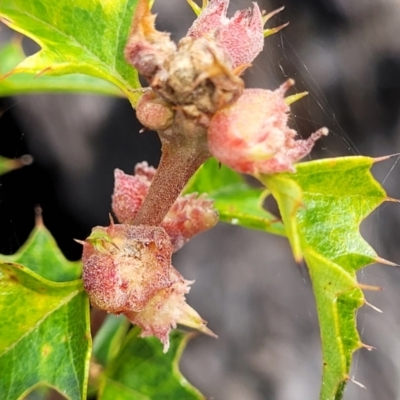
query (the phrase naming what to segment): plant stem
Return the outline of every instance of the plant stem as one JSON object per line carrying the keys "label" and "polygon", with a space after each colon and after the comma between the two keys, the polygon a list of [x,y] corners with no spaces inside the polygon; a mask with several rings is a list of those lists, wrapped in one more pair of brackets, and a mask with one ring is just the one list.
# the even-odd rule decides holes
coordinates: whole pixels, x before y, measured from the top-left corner
{"label": "plant stem", "polygon": [[210,156],[205,140],[200,134],[198,141],[192,136],[188,138],[170,131],[160,134],[162,145],[162,156],[156,173],[153,179],[147,195],[140,209],[133,222],[134,225],[150,225],[157,226],[161,223],[188,181],[197,170]]}

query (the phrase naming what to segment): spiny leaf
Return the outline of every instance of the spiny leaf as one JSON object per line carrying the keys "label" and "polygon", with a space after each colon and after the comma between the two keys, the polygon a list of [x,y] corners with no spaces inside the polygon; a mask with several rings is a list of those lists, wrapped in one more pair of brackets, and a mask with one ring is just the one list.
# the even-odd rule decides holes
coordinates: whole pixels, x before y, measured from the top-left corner
{"label": "spiny leaf", "polygon": [[136,89],[140,88],[137,72],[125,60],[123,54],[137,0],[115,0],[111,1],[91,0],[59,0],[55,2],[51,0],[0,0],[0,16],[3,22],[13,29],[29,37],[38,43],[41,47],[40,51],[22,61],[15,69],[15,73],[45,74],[54,75],[74,74],[79,73],[107,80],[120,88],[134,105],[137,101],[138,93]]}
{"label": "spiny leaf", "polygon": [[11,159],[3,157],[0,156],[0,175],[2,175],[15,169],[17,169],[31,164],[33,160],[31,156],[27,155],[17,159]]}
{"label": "spiny leaf", "polygon": [[377,255],[359,233],[359,225],[369,214],[387,198],[385,192],[369,171],[375,160],[365,157],[347,157],[343,158],[329,159],[297,164],[297,172],[292,174],[288,173],[260,177],[277,200],[292,248],[297,261],[306,260],[309,269],[317,305],[317,310],[320,323],[323,357],[323,380],[320,398],[324,400],[340,400],[346,382],[349,378],[349,370],[353,352],[364,346],[361,342],[356,327],[355,314],[358,308],[365,303],[364,295],[356,279],[356,270],[377,261]]}
{"label": "spiny leaf", "polygon": [[43,224],[42,219],[38,217],[35,227],[25,244],[13,255],[0,255],[0,260],[10,262],[17,263],[23,265],[46,279],[57,282],[64,282],[78,279],[81,275],[82,271],[81,261],[72,262],[66,259],[58,247],[56,242],[50,233]]}
{"label": "spiny leaf", "polygon": [[118,354],[123,340],[131,323],[123,316],[119,316],[111,314],[108,315],[94,339],[93,346],[93,355],[96,361],[105,366]]}
{"label": "spiny leaf", "polygon": [[91,343],[89,324],[89,306],[87,297],[80,280],[66,283],[49,282],[22,265],[2,262],[0,266],[0,367],[1,374],[0,385],[1,397],[5,399],[19,399],[37,386],[48,385],[53,387],[69,399],[74,400],[86,399],[86,390]]}
{"label": "spiny leaf", "polygon": [[267,211],[263,207],[263,203],[265,199],[270,193],[263,188],[253,188],[247,184],[242,176],[225,166],[220,164],[213,158],[202,165],[202,166],[191,179],[185,189],[185,193],[195,192],[202,193],[206,193],[214,200],[214,204],[219,213],[221,221],[249,228],[261,230],[275,234],[281,235],[285,235],[285,228],[278,218]]}
{"label": "spiny leaf", "polygon": [[17,65],[23,61],[26,57],[21,45],[21,41],[14,40],[7,44],[0,49],[0,97],[13,96],[21,94],[25,94],[43,92],[51,93],[58,92],[72,92],[70,93],[82,92],[118,96],[124,95],[116,86],[102,79],[95,78],[87,75],[74,74],[57,77],[53,77],[44,75],[38,76],[32,73],[16,73],[12,71]]}
{"label": "spiny leaf", "polygon": [[196,389],[189,384],[179,371],[178,365],[181,354],[187,342],[192,335],[178,331],[171,333],[171,344],[168,353],[164,355],[161,343],[155,337],[139,338],[140,329],[134,328],[128,335],[117,357],[113,360],[105,371],[100,391],[99,400],[170,400],[182,399],[189,400],[199,400],[204,398]]}

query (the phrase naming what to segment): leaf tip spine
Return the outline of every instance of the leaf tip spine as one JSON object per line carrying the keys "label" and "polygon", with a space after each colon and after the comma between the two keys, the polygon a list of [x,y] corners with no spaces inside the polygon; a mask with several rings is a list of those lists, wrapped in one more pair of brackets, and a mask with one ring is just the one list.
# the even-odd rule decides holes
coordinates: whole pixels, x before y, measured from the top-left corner
{"label": "leaf tip spine", "polygon": [[44,226],[42,214],[43,213],[42,208],[38,205],[34,208],[35,216],[35,226],[38,227],[42,227]]}
{"label": "leaf tip spine", "polygon": [[377,307],[373,305],[365,300],[364,304],[367,306],[368,306],[374,310],[380,313],[383,313],[383,311]]}
{"label": "leaf tip spine", "polygon": [[376,286],[372,285],[363,284],[361,283],[357,283],[357,287],[362,290],[377,291],[382,291],[383,289],[383,287]]}
{"label": "leaf tip spine", "polygon": [[400,153],[394,153],[394,154],[378,157],[373,158],[373,161],[374,163],[383,161],[396,157],[400,157]]}
{"label": "leaf tip spine", "polygon": [[352,378],[349,377],[348,380],[360,387],[366,390],[367,389],[366,386]]}
{"label": "leaf tip spine", "polygon": [[375,258],[375,262],[390,266],[395,267],[400,267],[400,265],[398,264],[385,259],[378,256]]}
{"label": "leaf tip spine", "polygon": [[369,351],[377,350],[376,349],[376,347],[369,345],[368,345],[364,343],[360,343],[360,347],[363,348],[364,348]]}
{"label": "leaf tip spine", "polygon": [[393,198],[389,197],[387,197],[383,200],[389,202],[391,202],[400,203],[400,200],[398,199]]}

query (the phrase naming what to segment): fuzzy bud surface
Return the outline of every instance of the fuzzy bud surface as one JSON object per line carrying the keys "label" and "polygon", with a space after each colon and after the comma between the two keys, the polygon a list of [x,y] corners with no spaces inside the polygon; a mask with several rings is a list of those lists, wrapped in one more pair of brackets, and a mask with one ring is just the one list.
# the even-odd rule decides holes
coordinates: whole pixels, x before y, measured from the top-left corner
{"label": "fuzzy bud surface", "polygon": [[[208,198],[204,195],[193,194],[179,196],[169,211],[161,224],[169,236],[175,252],[180,248],[192,237],[197,234],[214,226],[218,221],[218,215],[213,206],[213,201]],[[118,169],[115,170],[115,179],[114,192],[112,198],[112,209],[119,222],[126,224],[132,224],[138,211],[147,193],[156,171],[153,167],[149,167],[145,161],[136,165],[135,170],[135,175],[129,175]]]}
{"label": "fuzzy bud surface", "polygon": [[253,9],[237,11],[230,20],[226,15],[229,4],[229,0],[210,0],[188,31],[188,37],[199,38],[211,32],[215,32],[217,40],[229,57],[233,68],[250,64],[262,50],[264,45],[264,33],[263,29],[264,23],[262,15],[258,5],[253,2]]}
{"label": "fuzzy bud surface", "polygon": [[158,292],[147,304],[146,308],[142,311],[138,313],[134,312],[128,312],[125,314],[130,321],[142,328],[141,337],[152,336],[157,336],[164,345],[164,352],[168,351],[169,341],[169,333],[171,329],[175,329],[178,323],[190,327],[197,329],[204,333],[215,337],[215,334],[206,327],[206,323],[195,310],[186,303],[185,296],[190,290],[190,284],[194,282],[185,280],[177,270],[172,267],[171,274],[172,282],[171,286]]}
{"label": "fuzzy bud surface", "polygon": [[239,172],[255,175],[262,174],[270,174],[288,171],[295,171],[294,164],[310,152],[316,140],[328,133],[325,127],[314,133],[306,140],[295,140],[297,132],[288,127],[288,115],[290,108],[284,97],[285,92],[295,83],[289,80],[275,91],[260,89],[246,89],[236,103],[217,112],[211,120],[208,130],[208,140],[210,152],[220,161]]}
{"label": "fuzzy bud surface", "polygon": [[82,259],[83,263],[83,282],[92,304],[97,307],[115,313],[119,313],[129,310],[141,311],[150,299],[159,291],[170,286],[170,262],[172,251],[170,240],[164,229],[157,227],[121,225],[112,224],[108,227],[95,227],[84,243]]}
{"label": "fuzzy bud surface", "polygon": [[105,311],[118,314],[123,313],[132,322],[142,328],[142,336],[155,335],[164,345],[164,353],[169,349],[169,332],[179,324],[185,325],[199,330],[209,335],[216,336],[206,327],[206,323],[197,312],[186,303],[185,294],[189,292],[189,286],[192,282],[185,280],[171,264],[172,248],[169,237],[163,228],[151,226],[135,226],[123,224],[117,225],[112,223],[109,227],[94,227],[91,234],[83,243],[83,277],[84,288],[87,292],[92,305]]}

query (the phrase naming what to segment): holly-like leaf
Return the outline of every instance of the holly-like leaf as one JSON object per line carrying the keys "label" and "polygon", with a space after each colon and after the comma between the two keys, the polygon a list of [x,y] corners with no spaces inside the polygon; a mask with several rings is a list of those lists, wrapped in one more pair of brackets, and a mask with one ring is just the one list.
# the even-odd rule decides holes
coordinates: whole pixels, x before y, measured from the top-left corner
{"label": "holly-like leaf", "polygon": [[13,170],[26,166],[31,164],[33,160],[31,156],[27,155],[20,158],[15,159],[11,159],[0,156],[0,175],[2,175]]}
{"label": "holly-like leaf", "polygon": [[133,105],[136,104],[140,86],[137,71],[126,62],[123,54],[137,0],[115,0],[111,1],[97,0],[57,0],[0,0],[0,16],[2,21],[11,28],[31,38],[41,46],[41,50],[33,55],[25,59],[16,66],[13,73],[43,74],[50,75],[83,74],[109,81],[118,87],[129,98]]}
{"label": "holly-like leaf", "polygon": [[3,46],[0,50],[0,78],[0,93],[1,97],[43,92],[52,93],[58,92],[71,93],[81,92],[108,95],[117,96],[124,95],[116,86],[102,79],[95,78],[87,75],[77,74],[66,75],[58,77],[43,75],[36,76],[36,74],[30,73],[16,73],[11,71],[26,58],[20,42],[15,40]]}
{"label": "holly-like leaf", "polygon": [[36,273],[42,277],[51,281],[60,282],[65,282],[78,279],[82,273],[82,266],[80,261],[70,261],[65,258],[51,234],[44,225],[41,218],[37,217],[36,225],[26,243],[13,255],[0,255],[0,260],[8,262],[17,263],[23,265]]}
{"label": "holly-like leaf", "polygon": [[19,264],[0,262],[0,369],[1,373],[0,386],[1,397],[5,399],[19,399],[38,386],[51,386],[71,400],[86,400],[86,392],[91,342],[89,323],[89,305],[81,280],[63,283],[57,283],[48,281]]}
{"label": "holly-like leaf", "polygon": [[130,326],[130,322],[122,315],[118,316],[113,314],[108,315],[94,339],[93,344],[93,355],[96,361],[105,367],[117,355],[121,347],[124,338]]}
{"label": "holly-like leaf", "polygon": [[180,331],[172,331],[170,339],[170,350],[164,355],[162,344],[154,337],[139,338],[140,329],[134,328],[128,335],[117,357],[113,360],[105,371],[100,389],[99,400],[174,400],[178,399],[193,400],[205,399],[194,387],[189,384],[179,371],[178,365],[181,354],[192,334],[184,333]]}
{"label": "holly-like leaf", "polygon": [[356,271],[371,263],[382,261],[359,233],[360,223],[377,207],[387,199],[386,193],[369,171],[375,160],[365,157],[346,157],[344,158],[328,159],[298,164],[296,173],[286,173],[261,177],[276,199],[278,203],[295,258],[299,262],[304,258],[308,266],[316,300],[321,334],[323,358],[323,379],[320,400],[340,400],[348,377],[353,352],[365,346],[361,341],[356,328],[355,316],[357,309],[366,303],[361,288],[367,288],[356,281]]}
{"label": "holly-like leaf", "polygon": [[206,193],[214,200],[214,204],[219,213],[221,221],[249,228],[261,230],[275,234],[281,235],[285,235],[285,228],[279,219],[264,209],[263,205],[265,198],[271,193],[263,188],[254,188],[247,184],[242,176],[225,166],[220,164],[213,158],[202,165],[186,186],[185,193],[195,192],[202,193]]}

